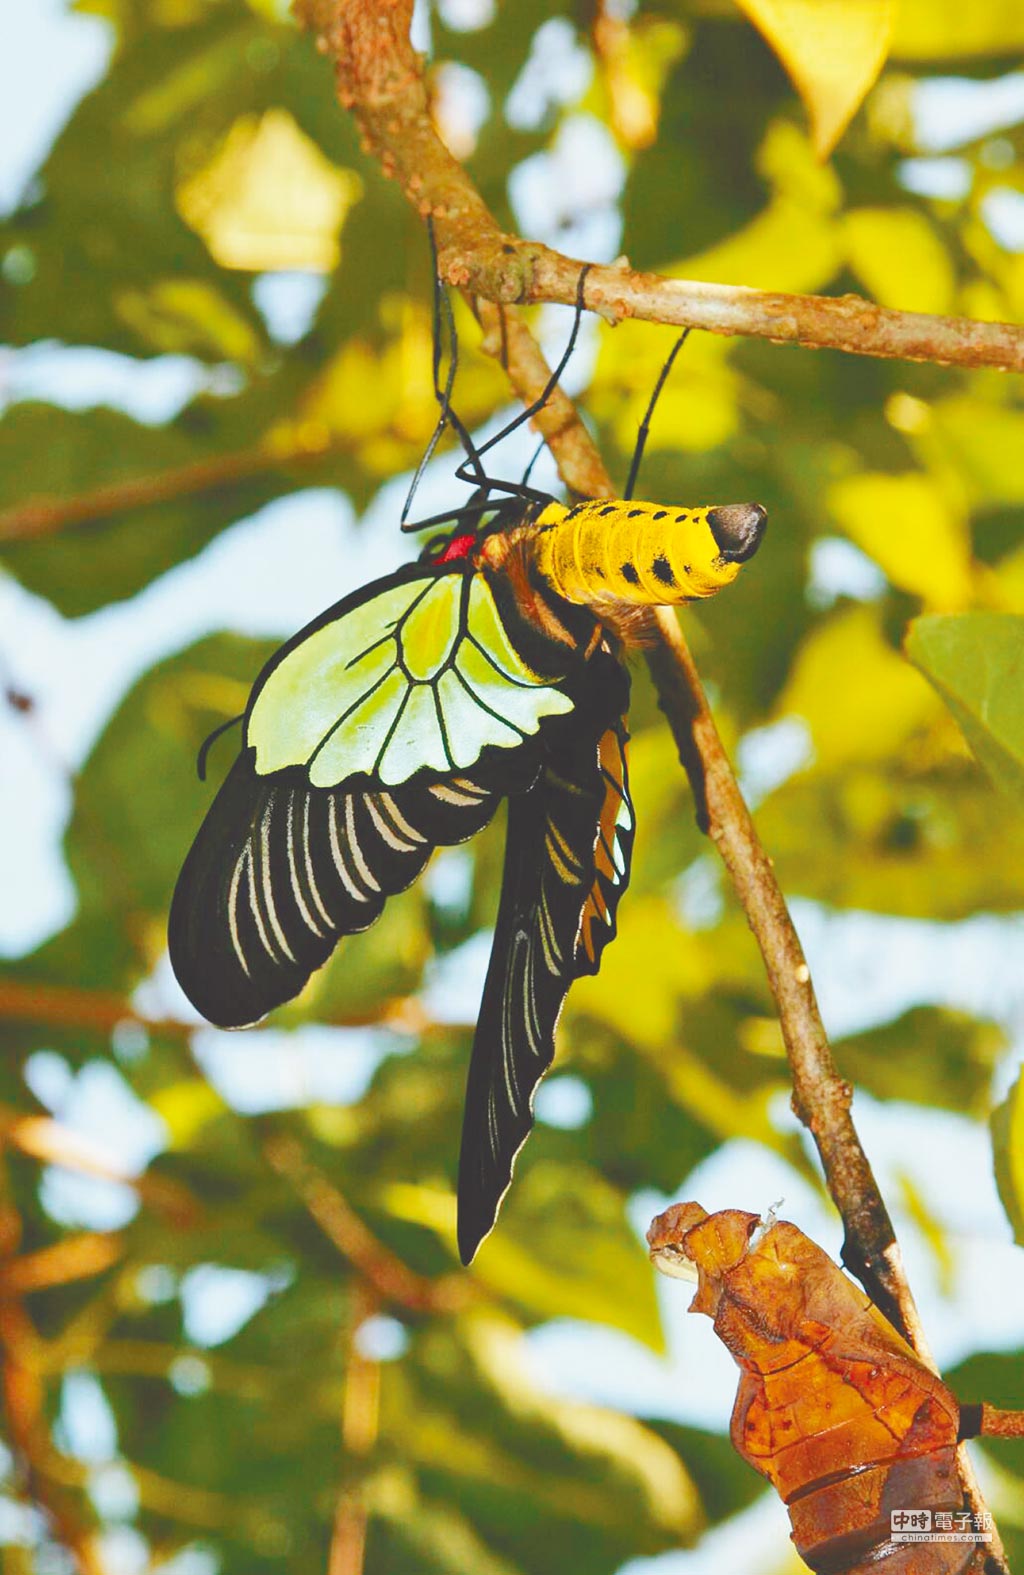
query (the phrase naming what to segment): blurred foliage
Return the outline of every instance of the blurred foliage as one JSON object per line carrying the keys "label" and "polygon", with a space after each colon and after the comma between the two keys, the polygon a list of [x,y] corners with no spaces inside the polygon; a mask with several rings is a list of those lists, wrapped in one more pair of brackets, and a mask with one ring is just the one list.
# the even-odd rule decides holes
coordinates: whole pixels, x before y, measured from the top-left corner
{"label": "blurred foliage", "polygon": [[995,1172],[1001,1198],[1014,1230],[1015,1241],[1024,1246],[1024,1075],[1020,1074],[1003,1103],[992,1114],[992,1129],[995,1158]]}
{"label": "blurred foliage", "polygon": [[[530,1375],[529,1330],[556,1318],[585,1318],[660,1352],[664,1343],[650,1272],[626,1209],[638,1188],[675,1192],[690,1170],[730,1138],[765,1145],[812,1176],[804,1150],[776,1124],[787,1069],[755,943],[710,859],[645,673],[634,671],[632,773],[639,820],[635,880],[600,976],[573,990],[560,1032],[559,1065],[593,1101],[579,1123],[541,1122],[497,1226],[470,1273],[456,1272],[453,1189],[470,1022],[439,1020],[440,985],[494,918],[502,827],[452,855],[339,953],[273,1025],[233,1036],[193,1030],[166,979],[165,916],[176,872],[212,790],[191,769],[203,736],[240,708],[270,646],[228,629],[170,655],[129,687],[75,779],[64,849],[77,900],[69,925],[0,973],[1,1302],[32,1321],[4,1323],[8,1456],[0,1454],[3,1570],[63,1570],[55,1544],[67,1525],[17,1514],[19,1496],[64,1508],[104,1570],[133,1535],[142,1568],[182,1575],[278,1575],[316,1570],[365,1513],[367,1575],[611,1575],[628,1558],[685,1545],[749,1503],[759,1486],[721,1437],[544,1394]],[[429,259],[420,221],[360,149],[324,62],[278,0],[79,0],[110,29],[109,67],[72,113],[0,234],[5,343],[96,347],[132,361],[186,356],[202,389],[160,424],[107,408],[13,401],[3,415],[0,509],[88,506],[57,533],[4,541],[4,570],[70,620],[135,597],[264,504],[308,486],[340,488],[361,513],[385,480],[414,466],[432,430]],[[693,335],[660,402],[641,483],[649,498],[762,500],[773,521],[764,551],[731,593],[686,620],[733,752],[796,725],[803,754],[753,780],[761,829],[787,893],[835,907],[941,922],[1024,906],[1022,623],[1024,616],[1024,400],[1011,378]],[[992,203],[1024,201],[1024,122],[1016,108],[929,140],[922,106],[935,78],[960,77],[963,100],[1016,65],[1024,34],[1019,5],[922,0],[822,8],[806,0],[644,0],[635,8],[441,0],[428,8],[438,121],[500,219],[571,251],[596,246],[673,274],[780,290],[865,293],[885,306],[1013,319],[1024,313],[1024,250],[1001,243]],[[898,1016],[837,1045],[842,1070],[875,1096],[985,1117],[1004,1038],[995,1024],[933,1007],[897,1007]],[[638,422],[671,342],[667,331],[594,325],[594,367],[582,397],[614,475],[625,476]],[[473,318],[459,302],[459,411],[477,425],[508,398],[500,370],[478,352]],[[1019,1083],[993,1120],[997,1176],[1021,1241],[1024,1121]],[[259,292],[282,269],[319,270],[323,294],[298,336],[275,330]],[[966,1398],[1021,1405],[1019,1357],[979,1356],[950,1380]],[[91,1147],[69,1133],[77,1107],[101,1091],[141,1156],[125,1184],[120,1130]],[[1009,1538],[1018,1537],[1023,1461],[1010,1447],[997,1460]],[[368,1238],[382,1265],[372,1303],[350,1254]],[[359,1061],[364,1083],[333,1102],[331,1078]],[[566,171],[573,137],[605,151]],[[840,41],[809,24],[827,9]]]}

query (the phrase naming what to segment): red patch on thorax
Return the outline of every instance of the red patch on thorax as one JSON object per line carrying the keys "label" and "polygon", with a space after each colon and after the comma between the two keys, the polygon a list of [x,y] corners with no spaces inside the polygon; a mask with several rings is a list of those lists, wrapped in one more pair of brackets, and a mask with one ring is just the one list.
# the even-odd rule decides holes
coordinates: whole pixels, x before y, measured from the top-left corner
{"label": "red patch on thorax", "polygon": [[477,546],[476,536],[472,533],[458,534],[451,540],[443,553],[436,561],[441,564],[468,558]]}

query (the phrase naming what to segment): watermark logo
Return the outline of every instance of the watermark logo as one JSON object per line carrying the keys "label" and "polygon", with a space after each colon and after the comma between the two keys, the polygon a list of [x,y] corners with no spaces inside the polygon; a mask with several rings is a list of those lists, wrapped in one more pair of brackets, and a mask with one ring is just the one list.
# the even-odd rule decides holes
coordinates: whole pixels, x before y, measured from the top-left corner
{"label": "watermark logo", "polygon": [[894,1542],[936,1543],[940,1542],[969,1543],[991,1542],[993,1538],[993,1517],[987,1512],[976,1514],[965,1511],[937,1511],[913,1509],[901,1509],[890,1512],[890,1539]]}

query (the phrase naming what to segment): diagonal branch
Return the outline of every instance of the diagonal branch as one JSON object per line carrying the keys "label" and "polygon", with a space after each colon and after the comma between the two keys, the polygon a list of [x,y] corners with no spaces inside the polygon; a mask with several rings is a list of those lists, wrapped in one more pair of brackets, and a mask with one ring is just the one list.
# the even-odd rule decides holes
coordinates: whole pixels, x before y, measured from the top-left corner
{"label": "diagonal branch", "polygon": [[[814,1137],[830,1191],[845,1222],[844,1258],[925,1361],[931,1361],[889,1216],[851,1117],[852,1091],[835,1069],[807,966],[791,917],[718,734],[696,669],[674,615],[663,609],[658,620],[660,638],[647,657],[661,703],[694,789],[700,821],[718,846],[763,957],[778,1011],[792,1071],[794,1109]],[[534,289],[544,249],[519,245],[502,234],[466,175],[442,143],[431,122],[421,66],[408,38],[413,0],[295,0],[296,10],[317,35],[317,47],[333,59],[340,101],[354,113],[366,142],[423,216],[432,215],[448,282],[506,301],[538,299]],[[868,334],[808,341],[875,354],[922,354],[939,361],[1024,367],[1024,331],[1007,329],[1002,358],[970,359],[990,325],[960,323],[954,333],[915,340],[909,328],[900,348],[882,349]],[[583,495],[610,495],[614,490],[588,435],[568,402],[561,398],[537,418],[569,487]],[[536,397],[547,376],[543,358],[524,327],[508,312],[500,338],[510,381],[524,401]],[[975,1512],[984,1509],[969,1461],[961,1449],[959,1467],[966,1496]],[[546,298],[574,301],[580,265],[557,259],[571,274],[572,289]],[[802,342],[803,322],[794,320],[792,333],[769,331],[766,318],[760,332]],[[589,283],[609,270],[595,270],[587,278],[587,305],[608,304]],[[719,315],[716,332],[759,331]],[[993,1547],[990,1570],[1006,1570],[999,1551]],[[485,330],[493,326],[492,308],[479,307]],[[860,303],[868,317],[879,310]],[[666,320],[688,322],[683,314]]]}
{"label": "diagonal branch", "polygon": [[429,1280],[409,1269],[400,1258],[377,1240],[345,1197],[306,1157],[300,1145],[285,1133],[270,1133],[262,1142],[263,1153],[271,1167],[293,1187],[320,1228],[356,1272],[361,1282],[381,1301],[414,1312],[452,1312],[466,1305],[473,1293],[463,1277],[448,1276],[440,1280]]}

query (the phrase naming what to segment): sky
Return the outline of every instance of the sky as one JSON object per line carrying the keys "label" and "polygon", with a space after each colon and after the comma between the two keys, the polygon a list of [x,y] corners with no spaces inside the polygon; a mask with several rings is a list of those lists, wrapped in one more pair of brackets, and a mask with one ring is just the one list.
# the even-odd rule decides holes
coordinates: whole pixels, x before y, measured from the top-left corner
{"label": "sky", "polygon": [[[22,956],[70,920],[75,898],[60,847],[70,807],[68,774],[80,766],[123,693],[157,659],[218,628],[282,638],[354,586],[389,570],[410,550],[393,528],[408,479],[400,476],[381,490],[357,536],[348,501],[330,490],[306,490],[271,504],[127,602],[69,621],[0,573],[0,677],[26,689],[37,702],[32,728],[11,712],[0,714],[0,865],[8,898],[0,908],[0,955]],[[913,1285],[940,1363],[952,1364],[972,1350],[1017,1347],[1024,1294],[1024,1254],[1015,1248],[994,1188],[987,1131],[957,1115],[880,1103],[858,1095],[856,1119],[885,1193],[891,1198]],[[1024,922],[982,916],[961,925],[935,925],[830,911],[805,901],[793,907],[830,1031],[852,1032],[926,1001],[996,1017],[1010,1035],[1011,1049],[997,1074],[996,1093],[1005,1091],[1024,1041]],[[686,1316],[687,1287],[658,1280],[671,1349],[661,1361],[624,1336],[566,1321],[545,1326],[529,1337],[534,1376],[548,1390],[725,1430],[735,1372],[706,1319]],[[76,100],[103,72],[110,40],[102,20],[69,14],[59,0],[11,1],[0,60],[0,208],[12,207]],[[206,1028],[197,1035],[196,1052],[220,1091],[242,1109],[286,1108],[314,1098],[342,1102],[359,1098],[381,1056],[404,1048],[380,1034],[309,1027],[291,1035],[262,1032],[258,1057],[247,1044],[242,1079],[237,1039]],[[137,362],[103,352],[46,345],[19,352],[0,349],[0,403],[31,395],[77,407],[110,402],[147,421],[165,421],[211,374],[183,356]],[[138,1172],[164,1144],[160,1124],[109,1062],[72,1071],[59,1056],[42,1048],[28,1069],[34,1093],[72,1129],[95,1142],[126,1175]],[[524,231],[539,234],[567,169],[589,171],[585,222],[557,240],[580,255],[612,258],[620,246],[617,155],[587,117],[571,117],[550,156],[527,161],[517,175],[514,196]],[[678,1193],[714,1207],[764,1208],[783,1197],[783,1212],[835,1256],[840,1245],[836,1218],[790,1167],[754,1144],[729,1143],[687,1178]],[[950,81],[931,85],[917,106],[922,157],[907,162],[907,186],[956,186],[959,161],[951,154],[967,135],[1024,117],[1024,72],[987,87]],[[206,1264],[153,1295],[181,1295],[189,1333],[200,1350],[229,1337],[275,1288],[270,1279]],[[630,1564],[629,1575],[703,1575],[738,1566],[755,1575],[768,1528],[784,1524],[781,1507],[770,1496],[696,1550]],[[65,1435],[95,1470],[98,1494],[114,1504],[130,1499],[101,1389],[84,1375],[64,1396]],[[46,1203],[55,1218],[108,1228],[129,1217],[137,1202],[130,1190],[52,1170],[43,1178]],[[515,111],[525,125],[544,97],[577,90],[582,64],[573,40],[548,24]],[[435,970],[428,991],[437,1014],[461,1021],[474,1017],[489,938],[479,937]],[[292,276],[259,280],[256,298],[280,338],[297,337],[318,301],[319,281]],[[877,596],[878,578],[866,560],[838,545],[816,562],[817,592]],[[954,1247],[952,1289],[944,1288],[933,1252],[899,1203],[908,1180],[930,1200]],[[751,785],[776,779],[800,763],[791,733],[748,739],[740,762]],[[576,1077],[552,1078],[537,1108],[542,1121],[571,1127],[587,1120],[589,1093]],[[139,995],[146,1010],[195,1018],[164,966]],[[1004,244],[1024,248],[1024,199],[1011,192],[986,216]],[[452,460],[433,466],[419,501],[422,513],[443,507],[450,497]],[[110,1561],[118,1575],[133,1575],[141,1555],[128,1527]],[[650,1194],[635,1198],[631,1216],[639,1234],[670,1199]],[[401,1339],[385,1320],[373,1333],[382,1355],[399,1354]],[[465,871],[455,852],[430,878],[457,885]],[[474,85],[454,83],[455,110],[472,120]],[[198,1554],[171,1575],[214,1575]],[[533,442],[520,433],[507,464],[525,461]],[[554,310],[548,326],[555,344],[565,331],[565,315]],[[796,1125],[782,1099],[774,1117],[784,1131]],[[202,1383],[201,1363],[180,1381]]]}

